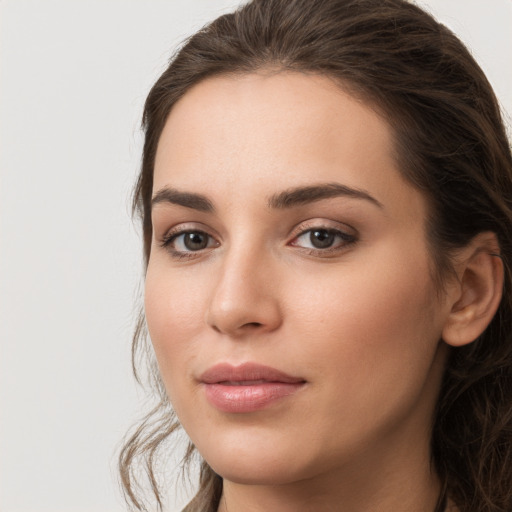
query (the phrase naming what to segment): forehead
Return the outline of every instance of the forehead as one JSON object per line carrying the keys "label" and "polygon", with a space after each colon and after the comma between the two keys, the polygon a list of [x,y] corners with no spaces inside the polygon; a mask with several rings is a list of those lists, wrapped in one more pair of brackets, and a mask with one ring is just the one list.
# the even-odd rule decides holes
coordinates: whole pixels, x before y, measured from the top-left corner
{"label": "forehead", "polygon": [[349,94],[328,77],[291,72],[280,72],[216,77],[200,82],[183,96],[173,108],[160,138],[155,163],[154,190],[170,185],[215,194],[216,190],[241,197],[270,191],[265,189],[281,189],[318,182],[341,182],[345,185],[394,194],[393,187],[412,189],[399,174],[394,156],[393,133],[387,121],[369,105]]}

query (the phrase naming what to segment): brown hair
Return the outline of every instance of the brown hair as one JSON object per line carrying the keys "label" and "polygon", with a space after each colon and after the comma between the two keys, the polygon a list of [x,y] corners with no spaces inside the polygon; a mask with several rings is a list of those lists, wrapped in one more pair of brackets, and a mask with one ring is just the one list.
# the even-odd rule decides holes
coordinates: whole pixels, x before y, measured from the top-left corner
{"label": "brown hair", "polygon": [[[197,82],[216,75],[250,73],[267,67],[327,75],[355,95],[372,104],[388,121],[395,135],[397,161],[403,175],[429,199],[430,210],[428,237],[440,289],[450,267],[450,255],[454,249],[465,246],[478,232],[493,231],[497,236],[505,269],[504,297],[491,324],[474,343],[451,351],[432,428],[432,460],[443,487],[438,510],[448,495],[463,512],[506,512],[512,510],[512,264],[512,157],[495,95],[480,67],[453,33],[415,5],[404,0],[254,0],[233,13],[220,17],[187,40],[150,91],[143,114],[145,137],[142,167],[135,189],[134,209],[142,219],[145,264],[149,257],[152,232],[150,204],[155,153],[164,124],[174,104]],[[170,435],[179,428],[153,361],[150,367],[151,383],[160,398],[158,406],[148,414],[127,440],[120,456],[121,477],[127,499],[136,510],[148,510],[139,492],[137,467],[143,465],[159,509],[163,508],[154,468]],[[202,461],[199,490],[186,511],[216,511],[222,490],[222,479]],[[144,319],[142,315],[133,339],[134,368],[139,353],[153,359],[145,335]],[[186,457],[187,461],[195,450],[190,444]]]}

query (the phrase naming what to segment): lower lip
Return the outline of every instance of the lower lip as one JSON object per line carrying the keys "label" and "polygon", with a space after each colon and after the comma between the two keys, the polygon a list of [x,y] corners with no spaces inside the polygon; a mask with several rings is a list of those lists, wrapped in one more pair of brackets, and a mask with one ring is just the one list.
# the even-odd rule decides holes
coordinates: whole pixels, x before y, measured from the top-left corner
{"label": "lower lip", "polygon": [[271,404],[295,393],[305,384],[301,382],[297,383],[266,382],[252,385],[226,385],[218,383],[208,384],[204,384],[207,399],[211,404],[222,412],[235,413],[244,413],[257,411],[265,408]]}

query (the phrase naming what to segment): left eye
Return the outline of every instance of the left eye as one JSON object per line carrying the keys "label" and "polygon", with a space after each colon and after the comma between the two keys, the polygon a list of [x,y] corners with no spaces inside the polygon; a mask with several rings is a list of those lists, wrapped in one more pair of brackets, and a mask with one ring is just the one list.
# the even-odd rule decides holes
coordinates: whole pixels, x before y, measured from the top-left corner
{"label": "left eye", "polygon": [[215,240],[208,234],[202,231],[184,231],[186,232],[179,233],[172,236],[165,242],[165,246],[170,247],[178,252],[190,252],[199,251],[216,245]]}
{"label": "left eye", "polygon": [[317,250],[337,248],[355,241],[355,237],[338,230],[321,228],[316,228],[305,231],[292,241],[291,245],[311,249],[315,249]]}

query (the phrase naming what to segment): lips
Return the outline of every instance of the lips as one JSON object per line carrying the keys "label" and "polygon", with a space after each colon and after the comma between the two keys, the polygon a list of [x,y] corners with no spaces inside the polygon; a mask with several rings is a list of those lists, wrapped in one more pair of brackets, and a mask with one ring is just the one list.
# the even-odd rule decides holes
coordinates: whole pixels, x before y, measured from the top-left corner
{"label": "lips", "polygon": [[257,411],[268,407],[276,401],[280,401],[294,394],[307,383],[303,378],[292,376],[273,368],[253,363],[246,363],[237,367],[224,363],[213,366],[201,375],[200,380],[204,387],[207,400],[216,408],[222,412],[235,413],[245,413]]}

